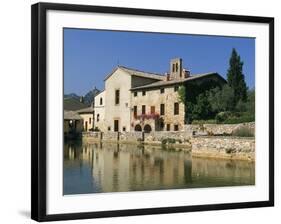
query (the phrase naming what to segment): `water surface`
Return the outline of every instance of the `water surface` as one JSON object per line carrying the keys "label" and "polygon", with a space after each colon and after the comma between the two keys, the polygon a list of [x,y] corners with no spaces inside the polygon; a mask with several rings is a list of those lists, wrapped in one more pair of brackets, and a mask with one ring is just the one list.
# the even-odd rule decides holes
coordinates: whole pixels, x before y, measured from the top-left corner
{"label": "water surface", "polygon": [[189,153],[172,149],[161,149],[161,147],[151,146],[145,146],[130,144],[100,143],[88,144],[80,142],[66,142],[64,146],[64,181],[63,185],[64,194],[77,194],[107,192],[121,192],[151,190],[168,189],[191,188],[216,187],[228,186],[255,185],[255,165],[253,162],[241,161],[235,161],[220,159],[195,158]]}

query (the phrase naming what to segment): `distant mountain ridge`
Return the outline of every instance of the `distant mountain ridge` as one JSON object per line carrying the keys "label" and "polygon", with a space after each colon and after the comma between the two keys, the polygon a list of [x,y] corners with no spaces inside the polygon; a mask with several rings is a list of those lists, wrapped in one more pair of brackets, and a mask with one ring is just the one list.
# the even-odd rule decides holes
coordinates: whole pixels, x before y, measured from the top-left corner
{"label": "distant mountain ridge", "polygon": [[[84,95],[85,96],[80,96],[75,93],[65,94],[64,95],[64,101],[69,101],[71,99],[72,102],[78,101],[79,102],[86,105],[86,106],[90,106],[92,105],[94,101],[94,97],[99,93],[100,93],[100,90],[95,87],[93,90],[91,90]],[[83,97],[83,99],[80,98]]]}
{"label": "distant mountain ridge", "polygon": [[86,95],[85,93],[84,100],[83,102],[89,106],[92,105],[92,104],[94,101],[95,96],[99,93],[100,93],[100,89],[99,91],[96,87],[92,90],[90,90]]}

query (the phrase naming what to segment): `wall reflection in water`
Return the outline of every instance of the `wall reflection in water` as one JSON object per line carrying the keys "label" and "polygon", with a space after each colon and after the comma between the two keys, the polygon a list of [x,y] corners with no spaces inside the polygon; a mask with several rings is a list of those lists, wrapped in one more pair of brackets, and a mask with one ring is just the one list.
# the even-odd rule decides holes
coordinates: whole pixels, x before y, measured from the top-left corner
{"label": "wall reflection in water", "polygon": [[105,143],[85,144],[78,142],[73,143],[67,142],[64,146],[64,194],[94,193],[101,192],[119,192],[149,190],[185,188],[204,187],[234,186],[243,185],[251,185],[255,184],[255,164],[249,162],[212,159],[192,158],[190,154],[180,151],[162,149],[155,146],[144,146],[138,145]]}

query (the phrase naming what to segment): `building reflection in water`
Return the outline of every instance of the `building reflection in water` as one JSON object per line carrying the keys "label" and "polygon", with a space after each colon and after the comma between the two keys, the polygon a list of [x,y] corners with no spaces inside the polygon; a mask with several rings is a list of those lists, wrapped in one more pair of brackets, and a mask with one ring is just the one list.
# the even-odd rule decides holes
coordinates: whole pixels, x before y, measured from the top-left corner
{"label": "building reflection in water", "polygon": [[69,143],[65,144],[64,153],[64,194],[70,194],[102,192],[119,192],[149,190],[201,187],[231,186],[242,185],[253,185],[255,182],[255,176],[254,163],[248,162],[210,159],[192,158],[190,154],[181,151],[162,149],[155,146],[106,143],[83,144],[81,143]]}

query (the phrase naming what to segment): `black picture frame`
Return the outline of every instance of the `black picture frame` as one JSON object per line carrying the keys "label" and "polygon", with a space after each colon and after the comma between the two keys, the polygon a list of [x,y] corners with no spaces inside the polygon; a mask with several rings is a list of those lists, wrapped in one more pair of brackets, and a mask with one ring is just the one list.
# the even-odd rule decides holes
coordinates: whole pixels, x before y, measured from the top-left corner
{"label": "black picture frame", "polygon": [[[47,221],[94,218],[124,216],[171,213],[199,211],[246,208],[274,206],[274,18],[266,17],[261,17],[219,14],[201,13],[177,11],[171,11],[144,9],[111,7],[48,3],[37,3],[32,6],[31,23],[32,27],[31,34],[32,38],[31,57],[32,94],[31,116],[32,138],[31,173],[32,177],[31,184],[31,218],[38,221]],[[49,10],[59,10],[81,12],[95,12],[116,14],[149,16],[177,18],[187,18],[211,20],[224,21],[251,22],[269,24],[269,121],[269,201],[261,201],[237,203],[215,204],[188,206],[166,207],[108,211],[62,214],[58,214],[50,215],[46,214],[46,129],[47,125],[46,116],[46,37],[46,12]]]}

